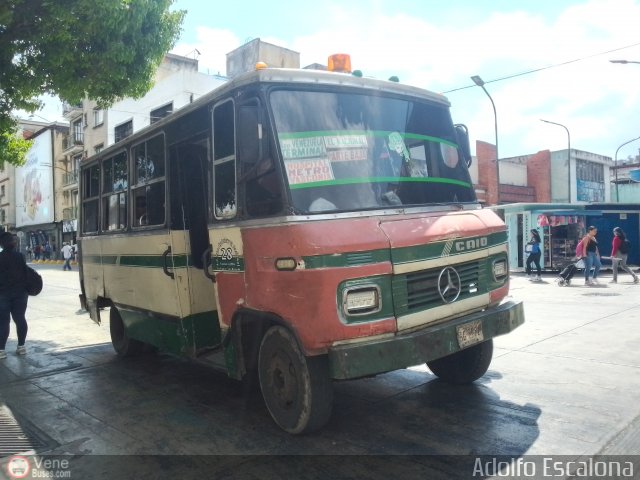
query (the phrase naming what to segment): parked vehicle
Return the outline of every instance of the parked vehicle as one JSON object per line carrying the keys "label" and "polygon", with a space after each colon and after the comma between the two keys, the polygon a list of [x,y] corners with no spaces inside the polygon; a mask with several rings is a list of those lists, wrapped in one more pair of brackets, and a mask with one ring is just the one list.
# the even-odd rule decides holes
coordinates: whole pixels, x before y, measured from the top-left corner
{"label": "parked vehicle", "polygon": [[332,407],[332,380],[369,376],[426,362],[436,375],[451,383],[471,383],[487,371],[492,355],[492,338],[511,331],[525,321],[521,302],[503,302],[509,288],[506,226],[493,211],[480,208],[468,170],[471,159],[467,129],[451,122],[448,102],[444,96],[401,84],[333,72],[265,68],[237,77],[199,100],[97,154],[81,165],[81,207],[79,255],[83,304],[98,323],[102,308],[110,307],[110,330],[114,348],[121,357],[133,354],[147,344],[176,355],[193,358],[223,369],[236,380],[256,376],[269,411],[280,428],[295,434],[319,429],[328,421]]}

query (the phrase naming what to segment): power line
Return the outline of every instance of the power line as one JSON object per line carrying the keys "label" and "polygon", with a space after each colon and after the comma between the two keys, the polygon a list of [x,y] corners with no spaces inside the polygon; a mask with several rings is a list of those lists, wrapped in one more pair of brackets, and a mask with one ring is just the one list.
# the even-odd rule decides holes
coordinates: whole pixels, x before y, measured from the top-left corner
{"label": "power line", "polygon": [[[518,73],[495,79],[484,81],[485,84],[498,82],[501,81],[542,71],[549,69],[567,65],[569,64],[579,62],[591,58],[604,55],[640,45],[640,43],[630,45],[606,51],[571,60],[539,68]],[[475,84],[469,85],[442,92],[445,94],[450,93],[469,88],[473,88],[477,86]]]}

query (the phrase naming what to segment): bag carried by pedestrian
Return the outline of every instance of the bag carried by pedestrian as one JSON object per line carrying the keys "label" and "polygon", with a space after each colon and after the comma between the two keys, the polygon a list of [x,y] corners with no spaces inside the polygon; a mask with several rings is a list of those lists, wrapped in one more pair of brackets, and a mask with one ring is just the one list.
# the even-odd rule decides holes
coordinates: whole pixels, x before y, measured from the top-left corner
{"label": "bag carried by pedestrian", "polygon": [[621,244],[619,249],[620,253],[624,254],[628,254],[631,248],[631,242],[627,239],[625,238]]}
{"label": "bag carried by pedestrian", "polygon": [[26,292],[31,296],[35,296],[39,294],[42,290],[43,286],[43,281],[41,275],[32,268],[27,265],[26,268]]}

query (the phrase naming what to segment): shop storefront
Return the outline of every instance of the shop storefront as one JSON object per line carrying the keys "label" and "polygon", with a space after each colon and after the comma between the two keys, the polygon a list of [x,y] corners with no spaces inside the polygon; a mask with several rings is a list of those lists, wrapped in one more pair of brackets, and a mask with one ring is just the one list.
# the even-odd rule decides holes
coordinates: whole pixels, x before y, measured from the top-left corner
{"label": "shop storefront", "polygon": [[41,225],[22,227],[16,231],[20,240],[20,249],[29,259],[54,260],[59,259],[60,241],[60,234],[58,225],[54,223]]}
{"label": "shop storefront", "polygon": [[[611,253],[612,231],[614,227],[622,227],[633,246],[628,258],[628,263],[632,265],[640,265],[640,204],[620,204],[604,203],[582,204],[552,204],[516,203],[492,207],[506,222],[508,229],[509,259],[511,271],[524,271],[527,255],[525,247],[530,238],[530,230],[536,228],[543,241],[541,248],[541,266],[547,271],[558,271],[575,259],[575,252],[578,241],[586,234],[586,228],[591,225],[598,227],[598,239],[601,256],[608,257]],[[611,263],[606,258],[603,262],[605,267]]]}
{"label": "shop storefront", "polygon": [[519,203],[498,206],[493,208],[504,218],[508,228],[509,258],[511,271],[524,271],[527,255],[525,247],[531,236],[530,229],[537,229],[543,241],[541,246],[541,267],[546,270],[560,270],[574,259],[577,243],[584,235],[586,231],[586,213],[583,205],[559,204],[538,204]]}

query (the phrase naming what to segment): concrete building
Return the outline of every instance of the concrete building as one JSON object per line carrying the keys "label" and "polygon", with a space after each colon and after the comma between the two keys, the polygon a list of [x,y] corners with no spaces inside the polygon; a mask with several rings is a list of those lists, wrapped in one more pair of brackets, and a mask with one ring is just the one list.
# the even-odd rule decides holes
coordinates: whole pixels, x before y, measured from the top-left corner
{"label": "concrete building", "polygon": [[611,169],[611,199],[614,202],[629,203],[640,203],[640,183],[637,176],[640,174],[634,172],[640,172],[640,154],[626,159],[619,160],[617,164]]}
{"label": "concrete building", "polygon": [[477,140],[476,147],[476,156],[471,173],[480,200],[487,206],[520,202],[553,203],[580,203],[607,202],[611,197],[612,185],[610,181],[613,163],[610,157],[575,149],[554,151],[542,150],[534,154],[499,159],[499,171],[496,165],[494,145]]}
{"label": "concrete building", "polygon": [[99,108],[95,101],[86,99],[77,105],[63,105],[63,115],[69,122],[69,136],[63,156],[57,165],[61,172],[60,181],[56,183],[60,191],[60,210],[61,239],[75,244],[78,214],[78,175],[80,162],[107,147],[166,116],[212,90],[226,81],[225,77],[208,75],[198,71],[198,60],[173,54],[166,54],[156,73],[154,86],[140,99],[125,98],[104,109]]}
{"label": "concrete building", "polygon": [[245,72],[254,70],[255,66],[257,62],[265,62],[269,67],[280,68],[300,68],[300,56],[299,52],[291,50],[262,41],[259,37],[250,41],[230,52],[226,56],[226,66],[228,79],[231,79]]}
{"label": "concrete building", "polygon": [[63,158],[68,138],[68,126],[56,123],[44,124],[38,122],[20,121],[23,128],[23,134],[33,142],[27,154],[24,165],[13,168],[12,177],[13,181],[15,222],[10,229],[17,232],[20,242],[20,248],[24,252],[27,246],[48,248],[50,253],[48,257],[55,260],[61,241],[61,192],[56,188],[64,172],[58,165]]}
{"label": "concrete building", "polygon": [[15,228],[15,167],[5,162],[0,169],[0,232],[11,230]]}

